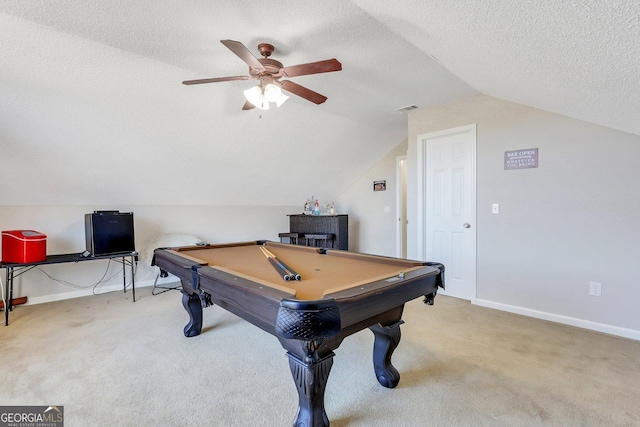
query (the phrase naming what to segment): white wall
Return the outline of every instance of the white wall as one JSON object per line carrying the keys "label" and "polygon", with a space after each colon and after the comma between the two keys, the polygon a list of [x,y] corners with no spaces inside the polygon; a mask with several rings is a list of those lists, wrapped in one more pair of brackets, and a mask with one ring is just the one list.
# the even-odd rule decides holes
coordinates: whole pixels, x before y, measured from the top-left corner
{"label": "white wall", "polygon": [[[368,171],[336,198],[337,213],[347,213],[349,217],[349,250],[385,256],[396,256],[396,226],[398,219],[396,209],[397,182],[396,171],[396,157],[405,155],[407,150],[407,140],[405,140],[384,157],[381,161]],[[386,191],[373,191],[373,181],[386,180]]]}
{"label": "white wall", "polygon": [[[416,149],[417,135],[477,123],[477,303],[510,311],[640,339],[640,220],[640,193],[637,188],[640,177],[640,137],[540,110],[482,95],[478,95],[432,108],[414,111],[409,114],[408,172],[409,218],[408,257],[417,254],[416,217]],[[539,147],[539,168],[505,171],[503,165],[504,151]],[[602,282],[602,297],[588,295],[589,281]],[[500,215],[491,214],[491,203],[500,203]]]}
{"label": "white wall", "polygon": [[[212,243],[258,240],[264,239],[278,241],[278,233],[289,230],[289,218],[285,215],[300,212],[302,207],[294,206],[255,207],[249,206],[148,206],[0,206],[0,230],[34,229],[47,235],[47,254],[82,252],[85,248],[84,214],[99,210],[115,209],[134,213],[136,250],[141,253],[149,241],[160,235],[168,233],[186,233],[196,235],[204,241]],[[91,294],[94,283],[101,281],[109,262],[100,260],[87,262],[41,266],[24,274],[15,280],[14,297],[27,296],[31,304]],[[121,266],[112,262],[106,276],[107,280],[96,288],[96,293],[109,289],[122,287]],[[140,285],[150,285],[155,278],[155,273],[150,267],[147,259],[140,259],[135,282]],[[72,284],[64,286],[47,277],[41,270],[55,278]],[[0,277],[4,283],[5,275],[2,269]]]}

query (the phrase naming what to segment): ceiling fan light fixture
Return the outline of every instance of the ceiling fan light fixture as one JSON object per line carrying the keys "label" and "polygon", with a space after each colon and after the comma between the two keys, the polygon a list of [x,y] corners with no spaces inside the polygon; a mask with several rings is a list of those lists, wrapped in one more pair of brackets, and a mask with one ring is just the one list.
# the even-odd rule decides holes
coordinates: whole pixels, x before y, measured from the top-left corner
{"label": "ceiling fan light fixture", "polygon": [[258,44],[258,50],[263,57],[259,59],[239,41],[226,39],[219,41],[245,63],[249,68],[249,75],[210,78],[185,81],[181,82],[186,85],[255,79],[260,81],[258,86],[244,91],[246,101],[243,110],[250,110],[254,107],[261,109],[269,109],[269,102],[274,102],[278,108],[290,97],[282,93],[282,88],[286,88],[287,92],[307,100],[317,105],[324,103],[328,98],[290,80],[280,81],[281,76],[289,78],[300,76],[333,72],[342,70],[342,65],[336,58],[284,67],[281,62],[270,58],[275,48],[272,44],[264,43]]}
{"label": "ceiling fan light fixture", "polygon": [[281,92],[279,97],[277,98],[275,102],[278,108],[290,97]]}
{"label": "ceiling fan light fixture", "polygon": [[268,102],[275,102],[277,107],[280,107],[289,97],[283,93],[280,87],[276,84],[270,83],[265,86],[264,91],[264,95]]}
{"label": "ceiling fan light fixture", "polygon": [[263,89],[261,85],[254,86],[249,89],[243,91],[246,100],[256,107],[263,110],[269,109],[269,102],[275,102],[277,107],[280,107],[289,97],[283,93],[279,86],[269,83]]}
{"label": "ceiling fan light fixture", "polygon": [[265,98],[262,92],[262,88],[259,85],[251,87],[251,88],[243,91],[246,100],[257,108],[265,110],[269,108],[268,102]]}
{"label": "ceiling fan light fixture", "polygon": [[273,84],[270,83],[265,86],[264,91],[264,95],[269,102],[275,102],[279,99],[282,94],[282,93],[281,89],[277,86]]}

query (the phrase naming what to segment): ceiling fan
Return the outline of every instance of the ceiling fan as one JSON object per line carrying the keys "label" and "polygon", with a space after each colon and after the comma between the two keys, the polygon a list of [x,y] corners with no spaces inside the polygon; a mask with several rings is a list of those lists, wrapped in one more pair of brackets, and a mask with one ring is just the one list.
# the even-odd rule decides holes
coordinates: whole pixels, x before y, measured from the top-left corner
{"label": "ceiling fan", "polygon": [[275,102],[278,107],[289,98],[281,92],[283,90],[318,104],[324,103],[328,99],[320,94],[289,80],[279,80],[283,77],[288,78],[299,76],[337,71],[342,69],[341,63],[337,59],[332,59],[286,67],[281,63],[269,57],[274,50],[274,46],[267,43],[262,43],[257,46],[262,58],[257,59],[241,42],[230,40],[221,40],[221,42],[249,66],[249,76],[235,76],[182,81],[186,85],[191,85],[239,80],[258,79],[260,84],[244,91],[246,101],[242,110],[249,110],[257,107],[261,109],[269,109],[269,102]]}

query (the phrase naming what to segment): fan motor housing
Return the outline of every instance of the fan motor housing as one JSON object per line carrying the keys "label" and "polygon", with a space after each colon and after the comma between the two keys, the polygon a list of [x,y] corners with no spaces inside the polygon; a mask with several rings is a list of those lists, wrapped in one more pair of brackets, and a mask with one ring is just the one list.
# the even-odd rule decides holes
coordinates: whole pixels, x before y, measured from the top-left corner
{"label": "fan motor housing", "polygon": [[274,46],[268,43],[262,43],[258,45],[258,50],[263,57],[257,60],[262,64],[266,71],[262,70],[255,70],[250,68],[249,72],[252,77],[257,77],[266,75],[270,75],[276,78],[281,77],[281,69],[283,68],[283,64],[281,62],[268,58],[272,54],[275,49]]}
{"label": "fan motor housing", "polygon": [[261,58],[257,60],[265,67],[266,71],[256,70],[250,68],[249,72],[252,77],[256,77],[262,75],[271,75],[276,78],[281,76],[281,71],[283,67],[282,63],[278,61],[272,59],[266,58]]}

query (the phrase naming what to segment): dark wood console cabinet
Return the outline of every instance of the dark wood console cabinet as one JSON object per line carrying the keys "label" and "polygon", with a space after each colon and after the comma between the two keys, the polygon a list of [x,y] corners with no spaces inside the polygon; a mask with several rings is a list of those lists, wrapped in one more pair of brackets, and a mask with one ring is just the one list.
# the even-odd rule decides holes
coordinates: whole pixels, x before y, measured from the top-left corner
{"label": "dark wood console cabinet", "polygon": [[290,219],[290,233],[299,233],[303,239],[305,234],[333,234],[332,247],[335,249],[348,250],[348,215],[322,215],[318,216],[310,215],[294,214],[296,215],[289,215]]}

